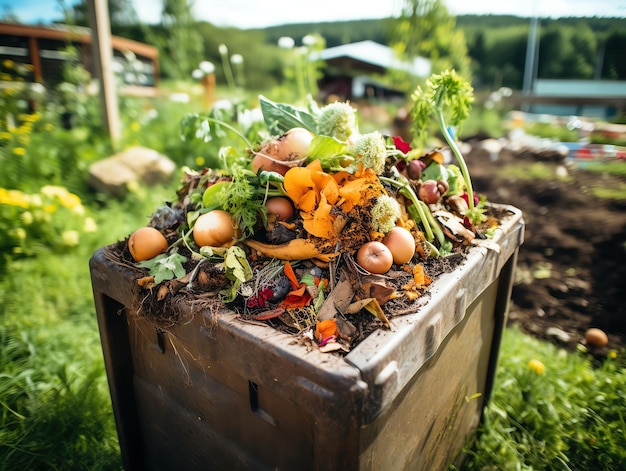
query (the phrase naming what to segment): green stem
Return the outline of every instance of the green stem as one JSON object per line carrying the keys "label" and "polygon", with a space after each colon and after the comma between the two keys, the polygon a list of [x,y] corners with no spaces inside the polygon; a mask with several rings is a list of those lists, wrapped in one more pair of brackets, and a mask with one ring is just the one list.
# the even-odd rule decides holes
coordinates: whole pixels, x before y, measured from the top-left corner
{"label": "green stem", "polygon": [[456,142],[450,133],[446,125],[441,106],[436,106],[436,115],[439,126],[447,143],[448,143],[457,160],[465,182],[468,199],[468,204],[470,211],[474,209],[474,198],[472,185],[468,169],[466,163]]}
{"label": "green stem", "polygon": [[233,90],[237,88],[234,78],[228,55],[228,52],[224,53],[221,53],[222,62],[226,80],[229,86]]}
{"label": "green stem", "polygon": [[210,122],[212,122],[228,129],[232,132],[237,136],[242,139],[248,148],[253,148],[253,144],[236,128],[229,124],[221,120],[207,116],[202,117]]}
{"label": "green stem", "polygon": [[425,232],[426,238],[429,242],[433,241],[435,237],[429,222],[425,214],[423,208],[419,205],[419,200],[410,186],[410,183],[400,174],[394,169],[395,179],[387,177],[379,177],[379,179],[395,186],[398,187],[401,194],[411,200],[417,212]]}
{"label": "green stem", "polygon": [[439,242],[442,248],[445,246],[446,242],[445,236],[439,225],[425,203],[420,200],[419,205],[424,210],[422,211],[433,229],[435,236]]}

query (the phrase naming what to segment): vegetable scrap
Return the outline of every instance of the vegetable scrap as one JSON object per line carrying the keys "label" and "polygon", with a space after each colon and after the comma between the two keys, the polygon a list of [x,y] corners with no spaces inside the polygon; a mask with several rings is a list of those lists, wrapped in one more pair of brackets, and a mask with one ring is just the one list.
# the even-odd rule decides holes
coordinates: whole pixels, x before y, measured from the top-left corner
{"label": "vegetable scrap", "polygon": [[442,149],[424,149],[420,142],[408,143],[398,137],[377,132],[359,133],[357,109],[349,103],[333,103],[320,108],[314,102],[304,109],[258,97],[266,129],[246,136],[233,125],[219,122],[211,113],[183,119],[183,135],[212,139],[207,129],[229,130],[241,139],[242,146],[231,145],[220,150],[221,169],[185,169],[175,200],[158,209],[148,223],[153,237],[144,240],[134,236],[126,242],[136,266],[142,269],[137,281],[141,288],[158,294],[158,302],[173,296],[192,298],[208,293],[245,321],[261,322],[297,336],[301,341],[314,343],[322,352],[346,353],[375,329],[393,329],[392,317],[415,312],[427,299],[429,286],[442,270],[455,268],[472,243],[489,238],[498,225],[498,217],[490,215],[488,203],[474,194],[467,167],[447,124],[459,126],[467,114],[472,98],[472,88],[451,70],[431,77],[425,89],[415,90],[413,114],[416,138],[422,138],[431,118],[437,121],[457,163],[445,162]]}

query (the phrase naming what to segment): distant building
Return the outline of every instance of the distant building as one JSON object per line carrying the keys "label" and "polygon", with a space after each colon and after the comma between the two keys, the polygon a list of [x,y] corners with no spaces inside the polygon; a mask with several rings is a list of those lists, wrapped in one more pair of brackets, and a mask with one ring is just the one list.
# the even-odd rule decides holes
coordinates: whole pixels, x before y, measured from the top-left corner
{"label": "distant building", "polygon": [[[61,81],[61,74],[63,62],[68,59],[67,48],[70,44],[78,49],[80,60],[84,68],[94,76],[94,67],[91,49],[92,37],[90,28],[61,25],[34,26],[10,23],[0,23],[0,62],[10,60],[16,63],[30,65],[30,73],[25,77],[25,81],[41,83],[45,85],[53,85]],[[111,40],[113,51],[113,66],[122,83],[126,86],[126,91],[138,93],[151,93],[159,82],[158,49],[149,45],[112,35]]]}
{"label": "distant building", "polygon": [[526,105],[528,111],[538,114],[547,114],[561,116],[566,116],[570,115],[604,119],[609,119],[626,114],[626,82],[622,81],[598,80],[572,80],[536,79],[533,84],[532,93],[526,96],[520,94],[512,98],[514,103]]}
{"label": "distant building", "polygon": [[422,58],[417,58],[411,62],[400,60],[391,48],[370,40],[366,40],[325,49],[312,57],[312,60],[323,60],[326,64],[324,75],[319,81],[320,97],[323,101],[332,96],[342,100],[369,99],[367,98],[388,99],[404,97],[404,92],[392,89],[376,80],[375,76],[384,74],[390,70],[397,70],[404,71],[419,77],[426,77],[430,75],[431,65],[429,60]]}

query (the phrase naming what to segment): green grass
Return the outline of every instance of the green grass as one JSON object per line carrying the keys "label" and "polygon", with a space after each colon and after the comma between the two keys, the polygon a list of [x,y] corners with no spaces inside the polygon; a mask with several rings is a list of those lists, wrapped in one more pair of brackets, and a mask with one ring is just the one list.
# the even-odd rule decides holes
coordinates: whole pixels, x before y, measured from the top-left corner
{"label": "green grass", "polygon": [[[551,470],[588,470],[592,469],[613,470],[626,469],[626,429],[624,405],[626,401],[626,371],[623,352],[598,364],[584,353],[569,353],[550,344],[524,335],[513,327],[505,330],[494,393],[486,411],[479,439],[469,451],[469,457],[463,469],[472,470],[496,469]],[[538,360],[546,366],[542,374],[538,374],[528,366],[531,360]]]}
{"label": "green grass", "polygon": [[606,174],[615,176],[626,177],[626,161],[622,160],[613,160],[609,161],[602,161],[588,162],[584,164],[583,168],[587,171],[600,174]]}
{"label": "green grass", "polygon": [[158,187],[132,195],[123,202],[113,200],[96,213],[99,231],[84,241],[77,251],[69,254],[42,253],[36,257],[12,260],[0,280],[0,428],[0,469],[69,469],[108,470],[121,469],[121,460],[104,367],[92,295],[88,259],[98,247],[123,239],[134,229],[146,223],[153,210],[172,194],[172,188]]}

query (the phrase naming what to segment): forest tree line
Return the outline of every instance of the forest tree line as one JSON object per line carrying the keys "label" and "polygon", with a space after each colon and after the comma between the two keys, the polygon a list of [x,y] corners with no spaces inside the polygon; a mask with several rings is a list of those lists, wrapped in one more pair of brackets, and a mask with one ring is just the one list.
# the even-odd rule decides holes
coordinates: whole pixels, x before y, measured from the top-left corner
{"label": "forest tree line", "polygon": [[[160,24],[153,25],[140,22],[129,0],[109,0],[112,34],[155,45],[160,51],[160,70],[164,78],[188,78],[201,61],[210,61],[215,64],[218,81],[223,73],[220,46],[227,46],[229,54],[240,54],[243,58],[247,86],[254,89],[264,89],[280,83],[284,73],[284,53],[277,45],[279,38],[287,36],[293,38],[297,47],[304,36],[311,35],[322,38],[325,48],[368,39],[393,47],[397,42],[398,18],[294,24],[254,29],[223,28],[194,18],[188,0],[164,0]],[[540,18],[536,77],[546,79],[579,79],[626,80],[626,31],[623,18],[589,18],[567,17],[558,19]],[[465,15],[451,18],[444,7],[444,20],[450,19],[448,33],[461,31],[461,54],[465,56],[474,86],[478,89],[494,89],[504,86],[517,90],[522,88],[530,24],[530,18],[502,15]],[[87,26],[84,1],[65,12],[66,22]],[[407,0],[407,4],[425,3],[438,4],[439,0]]]}

